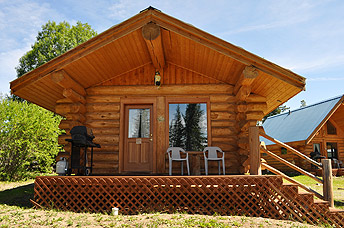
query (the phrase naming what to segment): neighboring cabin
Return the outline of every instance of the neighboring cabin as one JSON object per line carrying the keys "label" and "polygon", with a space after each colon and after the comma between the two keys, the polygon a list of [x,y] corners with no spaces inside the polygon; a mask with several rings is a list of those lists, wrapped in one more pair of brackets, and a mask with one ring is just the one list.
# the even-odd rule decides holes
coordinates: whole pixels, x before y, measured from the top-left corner
{"label": "neighboring cabin", "polygon": [[[225,153],[227,173],[234,174],[244,173],[249,163],[249,151],[248,128],[255,125],[265,115],[304,89],[306,79],[294,73],[253,54],[150,7],[129,19],[115,26],[38,68],[11,82],[11,92],[16,95],[65,117],[59,126],[68,133],[59,137],[59,143],[63,145],[65,151],[58,155],[69,158],[71,149],[65,139],[70,138],[69,131],[75,125],[85,125],[93,129],[95,142],[100,144],[102,148],[95,148],[93,173],[110,175],[138,173],[147,174],[168,174],[168,160],[166,153],[169,143],[170,110],[176,108],[176,104],[202,104],[203,124],[207,144],[221,147]],[[134,130],[138,119],[142,120],[141,131]],[[177,173],[180,168],[174,166]],[[216,166],[209,172],[216,171]]]}
{"label": "neighboring cabin", "polygon": [[[333,168],[338,168],[338,164],[344,161],[344,96],[343,95],[311,105],[278,115],[267,118],[263,125],[266,134],[293,147],[308,156],[318,158],[319,162],[321,157],[332,159],[332,164]],[[265,139],[261,138],[266,144],[268,149],[276,154],[300,167],[309,171],[315,169],[311,165],[299,157],[288,151],[284,148]],[[289,167],[263,154],[263,158],[272,166],[281,170],[288,171],[292,171]]]}

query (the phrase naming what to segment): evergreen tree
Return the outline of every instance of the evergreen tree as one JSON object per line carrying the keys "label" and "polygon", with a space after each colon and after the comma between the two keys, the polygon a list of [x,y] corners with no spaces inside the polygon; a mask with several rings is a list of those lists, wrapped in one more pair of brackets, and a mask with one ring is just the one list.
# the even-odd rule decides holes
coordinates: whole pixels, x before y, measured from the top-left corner
{"label": "evergreen tree", "polygon": [[203,110],[201,110],[201,108],[200,104],[188,104],[186,108],[186,111],[184,116],[183,116],[185,124],[185,148],[187,151],[196,150],[200,151],[203,150],[206,139],[203,134],[202,132],[201,123],[203,114]]}
{"label": "evergreen tree", "polygon": [[173,119],[172,120],[170,126],[170,131],[169,129],[170,136],[169,138],[170,142],[170,146],[176,147],[180,147],[184,148],[185,144],[185,128],[183,124],[182,116],[180,111],[180,107],[178,103],[177,107],[176,112]]}

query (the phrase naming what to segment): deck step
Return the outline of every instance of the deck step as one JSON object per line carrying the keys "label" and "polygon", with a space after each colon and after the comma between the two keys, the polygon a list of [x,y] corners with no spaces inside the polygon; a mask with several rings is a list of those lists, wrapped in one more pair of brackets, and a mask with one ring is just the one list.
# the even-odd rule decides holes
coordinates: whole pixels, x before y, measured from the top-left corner
{"label": "deck step", "polygon": [[314,194],[312,193],[304,192],[300,192],[302,193],[298,193],[297,200],[299,200],[300,203],[305,203],[306,205],[310,205],[314,203]]}
{"label": "deck step", "polygon": [[330,207],[329,210],[331,213],[340,213],[344,215],[344,209],[342,209]]}
{"label": "deck step", "polygon": [[298,193],[298,185],[290,183],[283,183],[282,188],[283,191],[289,195],[294,196],[296,196]]}

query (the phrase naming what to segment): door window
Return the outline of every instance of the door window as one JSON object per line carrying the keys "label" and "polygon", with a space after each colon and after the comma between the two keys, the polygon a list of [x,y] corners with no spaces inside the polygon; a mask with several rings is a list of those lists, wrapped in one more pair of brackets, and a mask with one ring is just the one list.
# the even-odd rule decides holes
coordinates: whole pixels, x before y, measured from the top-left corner
{"label": "door window", "polygon": [[150,138],[150,109],[129,109],[129,121],[128,138]]}

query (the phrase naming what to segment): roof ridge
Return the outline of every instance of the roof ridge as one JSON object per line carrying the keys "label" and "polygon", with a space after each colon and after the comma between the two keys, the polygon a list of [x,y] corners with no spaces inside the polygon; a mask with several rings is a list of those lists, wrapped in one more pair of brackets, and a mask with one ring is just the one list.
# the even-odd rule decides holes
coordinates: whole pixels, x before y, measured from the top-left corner
{"label": "roof ridge", "polygon": [[330,98],[326,100],[321,101],[310,105],[306,105],[305,107],[301,107],[293,110],[286,111],[282,113],[268,117],[267,119],[272,119],[270,118],[278,117],[284,115],[288,115],[292,113],[293,112],[299,111],[304,109],[313,107],[317,105],[323,104],[324,103],[329,102],[336,99],[340,98],[344,96],[344,94],[340,94],[342,95],[339,95],[335,97]]}

